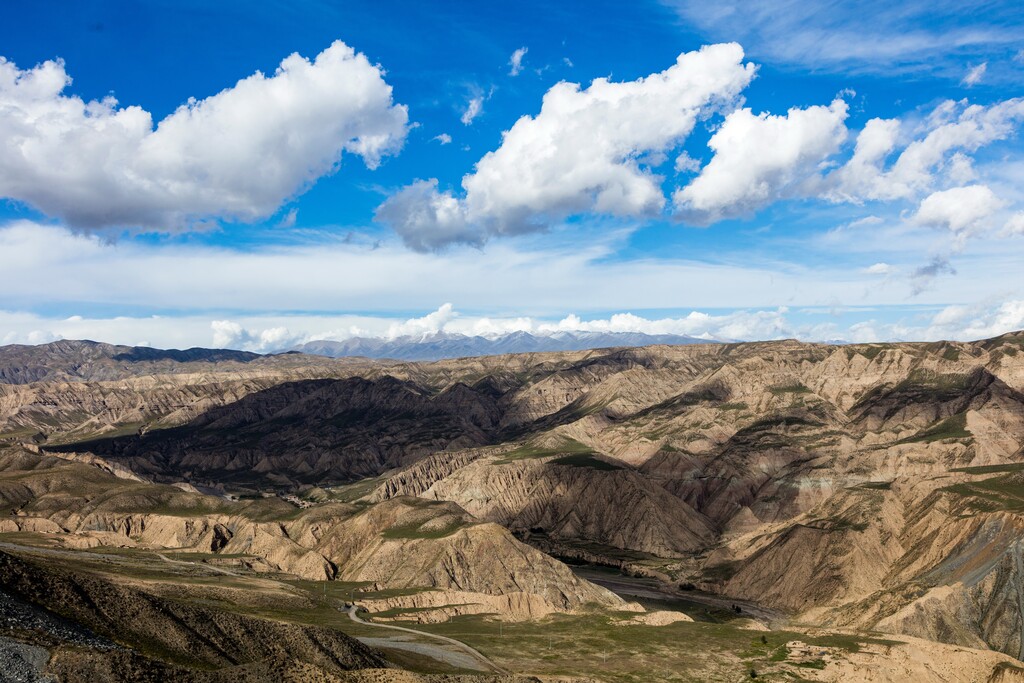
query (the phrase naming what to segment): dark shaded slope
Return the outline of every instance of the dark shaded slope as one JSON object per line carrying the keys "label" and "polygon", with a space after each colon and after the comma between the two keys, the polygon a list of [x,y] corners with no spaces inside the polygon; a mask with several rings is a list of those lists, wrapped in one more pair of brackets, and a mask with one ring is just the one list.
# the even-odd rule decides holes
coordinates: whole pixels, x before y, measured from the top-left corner
{"label": "dark shaded slope", "polygon": [[[253,674],[270,664],[289,661],[306,663],[325,671],[334,672],[384,666],[384,660],[379,654],[346,635],[329,629],[276,622],[168,600],[136,589],[117,585],[97,576],[61,570],[0,552],[0,585],[7,592],[28,603],[88,628],[92,632],[133,650],[139,654],[109,653],[90,663],[91,668],[106,669],[113,680],[136,680],[116,672],[151,676],[168,675],[175,671],[174,665],[188,669],[219,669],[253,664]],[[167,664],[153,663],[152,659],[161,660]]]}
{"label": "dark shaded slope", "polygon": [[[904,380],[894,385],[881,384],[865,394],[850,411],[856,425],[869,431],[879,431],[885,429],[914,428],[923,430],[920,434],[922,439],[929,439],[928,430],[937,428],[945,421],[954,421],[968,410],[991,404],[1024,405],[1024,396],[982,367],[965,374],[943,374],[919,370],[913,372]],[[962,431],[955,433],[955,425],[947,425],[951,436],[969,437],[971,434]]]}
{"label": "dark shaded slope", "polygon": [[260,358],[262,354],[228,349],[211,349],[196,347],[183,350],[173,349],[159,349],[148,347],[129,347],[129,350],[113,355],[111,360],[129,362],[156,361],[167,360],[180,363],[195,362],[213,363],[227,361],[240,362],[244,363]]}
{"label": "dark shaded slope", "polygon": [[312,380],[286,383],[247,396],[237,402],[211,410],[182,427],[126,437],[85,442],[60,449],[75,452],[89,451],[122,462],[132,470],[162,480],[179,480],[261,487],[348,480],[372,476],[440,450],[482,445],[492,441],[500,415],[491,388],[479,390],[460,383],[434,395],[412,383],[387,376],[377,379]]}

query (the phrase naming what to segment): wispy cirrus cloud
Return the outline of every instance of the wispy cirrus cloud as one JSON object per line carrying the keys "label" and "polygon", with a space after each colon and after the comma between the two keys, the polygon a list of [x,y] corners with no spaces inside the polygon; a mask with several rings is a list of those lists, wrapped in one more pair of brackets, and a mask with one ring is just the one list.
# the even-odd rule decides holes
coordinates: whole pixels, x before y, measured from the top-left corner
{"label": "wispy cirrus cloud", "polygon": [[509,74],[514,77],[519,75],[521,73],[523,66],[523,60],[528,51],[528,48],[524,46],[515,50],[510,58],[509,63],[510,69]]}
{"label": "wispy cirrus cloud", "polygon": [[966,73],[961,82],[967,87],[971,87],[979,83],[984,77],[988,66],[987,62],[982,62],[982,63],[972,67]]}
{"label": "wispy cirrus cloud", "polygon": [[1024,46],[1024,14],[1017,3],[949,0],[911,0],[895,3],[884,0],[867,0],[860,2],[836,2],[829,0],[728,0],[712,3],[695,0],[663,0],[664,4],[676,11],[687,29],[695,29],[711,40],[739,40],[754,59],[816,71],[885,73],[908,72],[942,74],[955,81],[963,77],[964,66],[991,56],[1008,60]]}

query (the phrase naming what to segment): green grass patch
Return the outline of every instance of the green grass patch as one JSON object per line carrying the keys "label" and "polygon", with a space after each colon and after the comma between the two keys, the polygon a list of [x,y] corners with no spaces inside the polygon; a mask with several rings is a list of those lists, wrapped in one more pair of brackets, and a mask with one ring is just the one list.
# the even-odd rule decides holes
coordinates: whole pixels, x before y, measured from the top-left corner
{"label": "green grass patch", "polygon": [[980,466],[973,466],[958,468],[952,468],[950,472],[961,472],[974,475],[978,475],[1000,473],[1007,473],[1024,471],[1024,463],[1012,463],[1008,464],[1003,464]]}
{"label": "green grass patch", "polygon": [[38,433],[38,429],[32,428],[20,428],[22,429],[17,429],[6,432],[0,432],[0,441],[9,440],[24,440],[29,439],[37,433]]}
{"label": "green grass patch", "polygon": [[952,485],[941,490],[969,500],[970,506],[977,511],[986,512],[1008,511],[1019,512],[1024,511],[1024,471],[1015,471],[1008,474],[979,481]]}
{"label": "green grass patch", "polygon": [[811,393],[811,390],[805,385],[801,383],[794,383],[796,384],[781,385],[770,388],[771,393],[777,396],[788,394],[800,394]]}
{"label": "green grass patch", "polygon": [[737,411],[748,410],[749,408],[748,404],[744,402],[727,402],[729,403],[724,403],[718,406],[720,410],[725,411]]}
{"label": "green grass patch", "polygon": [[831,647],[857,652],[865,643],[882,642],[870,636],[810,636],[805,633],[775,631],[764,634],[769,642],[763,643],[749,632],[726,623],[682,622],[660,627],[623,625],[621,621],[632,617],[631,613],[609,614],[596,612],[583,615],[558,615],[534,622],[504,623],[481,615],[456,617],[447,623],[415,625],[415,628],[456,638],[476,648],[505,668],[540,676],[581,676],[612,683],[646,683],[650,681],[726,681],[749,680],[750,669],[756,669],[759,680],[796,680],[784,643],[798,639],[813,646]]}
{"label": "green grass patch", "polygon": [[951,439],[973,438],[973,434],[966,428],[966,413],[959,413],[942,421],[931,427],[921,431],[913,436],[901,440],[896,443],[929,443]]}
{"label": "green grass patch", "polygon": [[886,491],[891,490],[892,481],[881,481],[879,482],[865,482],[858,485],[856,488],[872,490],[884,490]]}
{"label": "green grass patch", "polygon": [[910,403],[940,403],[962,398],[971,385],[973,374],[945,374],[923,369],[915,369],[907,377],[895,385],[879,384],[862,394],[857,401],[847,412],[853,414],[880,402],[884,405],[895,404],[904,405]]}
{"label": "green grass patch", "polygon": [[332,487],[327,490],[330,500],[351,503],[369,494],[379,486],[387,478],[382,476],[380,477],[366,478],[352,483]]}
{"label": "green grass patch", "polygon": [[594,454],[593,449],[571,438],[563,438],[562,442],[552,447],[544,447],[532,445],[525,445],[507,452],[499,459],[492,461],[492,465],[500,465],[509,464],[519,460],[543,458],[558,455],[587,454]]}
{"label": "green grass patch", "polygon": [[966,389],[970,382],[970,376],[965,374],[945,374],[923,369],[918,369],[911,372],[906,379],[896,385],[895,389],[930,389],[940,391],[961,391]]}
{"label": "green grass patch", "polygon": [[605,471],[612,471],[624,469],[621,466],[595,457],[590,453],[578,453],[563,456],[551,461],[551,464],[554,464]]}
{"label": "green grass patch", "polygon": [[826,666],[826,662],[821,659],[815,659],[801,662],[797,662],[793,663],[797,667],[813,669],[819,670],[823,670]]}

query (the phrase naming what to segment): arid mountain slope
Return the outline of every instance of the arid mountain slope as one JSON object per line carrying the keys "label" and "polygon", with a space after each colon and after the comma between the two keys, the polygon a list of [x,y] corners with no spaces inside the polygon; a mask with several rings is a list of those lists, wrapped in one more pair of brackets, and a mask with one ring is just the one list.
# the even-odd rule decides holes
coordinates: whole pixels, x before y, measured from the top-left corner
{"label": "arid mountain slope", "polygon": [[0,583],[4,591],[20,599],[86,626],[95,633],[143,652],[159,652],[164,660],[189,665],[193,668],[221,668],[277,660],[298,660],[332,672],[354,669],[377,668],[385,665],[383,658],[357,641],[333,630],[301,628],[171,601],[128,587],[115,585],[99,577],[53,569],[0,552]]}
{"label": "arid mountain slope", "polygon": [[167,480],[187,479],[202,482],[266,487],[274,484],[338,482],[376,475],[447,447],[462,447],[487,444],[494,434],[499,415],[492,396],[459,383],[433,395],[412,383],[387,376],[376,379],[311,380],[285,383],[247,396],[231,404],[212,409],[181,427],[151,432],[141,435],[74,446],[120,461],[133,470]]}
{"label": "arid mountain slope", "polygon": [[246,501],[230,501],[164,486],[117,478],[95,467],[11,449],[0,454],[0,532],[31,532],[47,534],[67,548],[84,548],[111,545],[247,557],[250,567],[287,573],[311,580],[340,580],[370,585],[374,591],[401,591],[405,602],[417,602],[419,607],[438,607],[454,603],[432,604],[422,593],[438,590],[459,595],[457,613],[498,612],[514,620],[579,609],[590,603],[633,610],[609,591],[579,579],[564,565],[515,539],[503,526],[480,522],[453,503],[399,497],[373,506],[357,506],[338,502],[303,510],[275,497]]}
{"label": "arid mountain slope", "polygon": [[[442,567],[455,566],[484,551],[501,526],[554,552],[598,560],[766,604],[804,621],[889,630],[969,646],[986,645],[1021,657],[1023,621],[1019,543],[1024,506],[1024,333],[979,342],[834,346],[785,342],[658,347],[464,359],[424,364],[351,364],[325,380],[287,382],[284,371],[249,383],[232,403],[224,398],[182,423],[166,419],[144,433],[46,449],[82,455],[90,452],[141,477],[206,485],[302,491],[308,483],[327,488],[362,477],[382,477],[363,500],[381,515],[421,513],[410,497],[424,498],[438,519],[473,520],[436,540]],[[361,544],[358,528],[376,528],[358,507],[325,502],[303,518],[346,510],[335,532],[309,533],[288,527],[288,540],[338,566],[361,567],[360,579],[404,581],[407,571],[423,584],[441,586],[449,573],[394,565],[423,538],[394,539],[378,532],[372,544]],[[24,415],[40,409],[38,401],[8,391],[5,415]],[[553,606],[563,599],[536,586],[528,591]],[[491,594],[507,594],[514,586],[497,581]],[[501,563],[481,563],[489,574],[502,575]],[[453,579],[446,588],[458,591],[463,579]],[[53,384],[26,385],[51,392]],[[432,526],[413,535],[435,534]]]}
{"label": "arid mountain slope", "polygon": [[279,363],[264,359],[241,366],[233,363],[211,365],[194,371],[153,375],[125,376],[120,379],[104,381],[59,381],[24,384],[0,384],[0,443],[15,443],[26,440],[49,444],[79,441],[105,435],[134,434],[183,424],[212,408],[235,402],[251,393],[273,387],[284,382],[329,377],[348,377],[356,373],[374,374],[374,366],[366,363],[327,360],[331,365],[324,365],[317,361],[305,363],[299,357],[289,356]]}
{"label": "arid mountain slope", "polygon": [[[1024,397],[1021,393],[1022,335],[973,344],[899,345],[830,348],[791,344],[707,347],[702,369],[682,350],[646,350],[633,365],[608,374],[593,373],[586,388],[560,391],[565,404],[534,423],[529,445],[507,455],[437,455],[394,475],[373,494],[374,501],[401,493],[457,502],[475,515],[563,543],[565,552],[579,549],[617,563],[634,550],[675,561],[662,566],[672,576],[813,618],[889,629],[969,645],[987,644],[1020,657],[1021,609],[1012,587],[1020,586],[1015,559],[1023,491],[1014,474],[1024,459]],[[537,384],[563,381],[573,371],[558,371]],[[659,502],[657,490],[670,493],[676,503]],[[966,617],[975,627],[951,627]]]}

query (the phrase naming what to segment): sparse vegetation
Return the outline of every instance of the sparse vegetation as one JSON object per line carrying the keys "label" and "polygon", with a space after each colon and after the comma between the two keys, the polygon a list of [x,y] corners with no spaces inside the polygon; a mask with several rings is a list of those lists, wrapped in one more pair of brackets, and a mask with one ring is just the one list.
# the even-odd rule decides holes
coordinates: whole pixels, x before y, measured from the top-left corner
{"label": "sparse vegetation", "polygon": [[961,472],[976,475],[1010,472],[1019,472],[1024,471],[1024,463],[1012,463],[1006,464],[980,466],[974,466],[958,468],[954,468],[949,471],[953,472]]}
{"label": "sparse vegetation", "polygon": [[887,345],[873,344],[865,347],[857,347],[856,352],[869,360],[873,360],[887,348]]}
{"label": "sparse vegetation", "polygon": [[895,390],[920,389],[939,391],[962,391],[968,387],[971,379],[970,375],[953,373],[949,374],[937,373],[930,370],[918,369],[911,372],[907,378],[896,385]]}
{"label": "sparse vegetation", "polygon": [[911,437],[902,440],[898,443],[930,443],[950,439],[965,439],[973,436],[966,426],[966,413],[958,413],[926,429]]}
{"label": "sparse vegetation", "polygon": [[[1000,359],[979,344],[847,347],[857,369],[867,365],[857,354],[887,361],[845,378],[843,350],[787,344],[741,345],[707,354],[689,349],[598,352],[537,360],[517,358],[346,367],[358,376],[333,394],[336,380],[281,384],[281,376],[223,380],[212,368],[205,379],[221,391],[189,384],[186,391],[145,402],[194,410],[193,400],[216,402],[248,393],[241,404],[217,406],[190,426],[134,437],[139,414],[124,409],[123,439],[104,439],[107,460],[168,481],[179,475],[199,485],[228,482],[240,501],[114,478],[95,466],[24,455],[33,467],[0,475],[3,528],[50,528],[54,521],[83,536],[15,532],[2,538],[54,552],[50,566],[114,577],[181,602],[374,637],[382,631],[352,622],[337,608],[351,600],[410,625],[433,611],[438,594],[374,605],[369,601],[405,597],[439,585],[464,594],[523,590],[533,600],[539,586],[574,603],[581,611],[531,622],[499,623],[499,614],[466,616],[416,627],[462,639],[509,668],[543,676],[588,676],[613,683],[655,680],[805,680],[833,658],[880,641],[865,635],[808,635],[804,619],[839,624],[825,594],[847,589],[869,620],[902,608],[944,580],[916,572],[920,553],[975,570],[975,541],[1002,553],[1017,535],[978,533],[946,554],[919,531],[943,526],[940,542],[985,520],[987,511],[1024,513],[1024,462],[951,469],[951,464],[1000,461],[1020,441],[1016,391],[989,374]],[[663,626],[624,623],[635,615],[608,611],[603,591],[584,592],[549,558],[522,547],[492,520],[508,525],[523,542],[568,562],[600,562],[630,578],[647,610],[680,610],[695,620]],[[144,547],[62,551],[57,541],[119,543],[121,532],[153,548],[165,542],[168,564]],[[65,419],[48,415],[34,425],[57,441],[92,417],[67,412]],[[739,628],[776,610],[792,610],[793,631],[753,632]],[[993,616],[964,607],[964,628],[985,639],[998,630],[979,626]],[[423,671],[444,671],[419,656],[395,653],[402,663]],[[278,570],[314,577],[370,578],[367,582],[298,581]],[[228,534],[197,519],[207,514],[231,528],[235,545],[220,545]],[[867,383],[873,383],[855,413],[843,414]],[[577,576],[600,583],[604,575],[576,566]],[[515,611],[517,606],[488,598],[489,609]],[[914,367],[964,369],[963,375],[908,368]],[[602,453],[628,453],[628,466]],[[480,566],[485,579],[462,580]],[[384,502],[365,500],[379,486]],[[548,561],[557,571],[530,573]],[[655,592],[660,580],[680,589]],[[202,553],[183,552],[177,546],[191,543]],[[361,404],[353,399],[361,390],[373,395]],[[705,587],[738,597],[707,596]],[[155,513],[180,519],[144,518]]]}
{"label": "sparse vegetation", "polygon": [[493,465],[502,465],[511,463],[518,460],[548,457],[557,455],[594,454],[593,449],[573,439],[563,438],[557,446],[545,446],[525,445],[505,453],[499,458],[493,461]]}
{"label": "sparse vegetation", "polygon": [[802,394],[811,393],[811,389],[801,383],[795,383],[793,384],[783,385],[772,387],[770,389],[771,393],[777,396],[789,394]]}
{"label": "sparse vegetation", "polygon": [[589,453],[577,453],[560,457],[551,461],[552,464],[586,468],[604,471],[612,471],[624,469],[623,467],[614,463],[600,459]]}
{"label": "sparse vegetation", "polygon": [[826,666],[826,662],[822,659],[815,659],[799,662],[794,662],[795,666],[799,667],[819,670],[823,670]]}
{"label": "sparse vegetation", "polygon": [[1024,512],[1024,473],[1020,470],[1015,470],[1008,474],[975,482],[957,484],[943,488],[942,490],[967,499],[972,508],[979,511],[1003,511]]}

